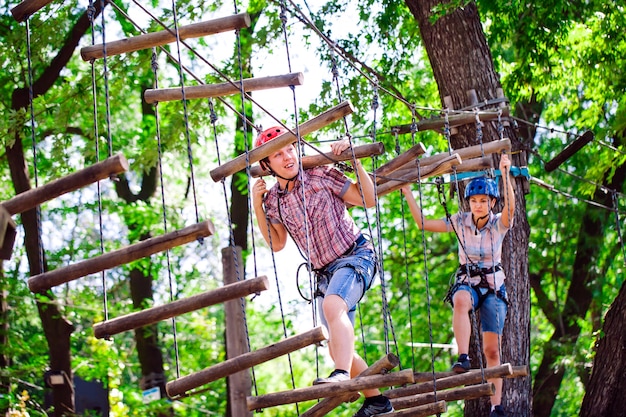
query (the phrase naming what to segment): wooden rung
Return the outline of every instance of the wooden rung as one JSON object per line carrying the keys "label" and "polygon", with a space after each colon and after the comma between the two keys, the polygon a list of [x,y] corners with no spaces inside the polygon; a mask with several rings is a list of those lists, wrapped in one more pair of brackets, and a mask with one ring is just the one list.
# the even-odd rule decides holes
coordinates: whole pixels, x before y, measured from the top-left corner
{"label": "wooden rung", "polygon": [[[352,402],[359,398],[359,393],[348,393],[348,394],[329,397],[322,400],[308,410],[301,414],[301,417],[320,417],[325,416],[341,404],[345,402]],[[360,374],[358,377],[375,375],[388,372],[392,369],[399,365],[399,358],[393,354],[389,353],[373,364]]]}
{"label": "wooden rung", "polygon": [[[352,160],[352,150],[348,148],[339,155],[336,155],[331,152],[320,154],[305,156],[302,157],[302,163],[303,169],[307,169],[323,165],[331,164],[336,162]],[[371,144],[361,145],[353,147],[354,155],[357,159],[380,155],[384,153],[385,150],[383,142],[377,142]],[[270,175],[270,172],[262,169],[258,164],[250,168],[250,175],[253,177],[257,177]]]}
{"label": "wooden rung", "polygon": [[462,400],[469,400],[493,395],[495,392],[495,385],[492,383],[482,383],[482,384],[467,386],[469,387],[455,388],[441,391],[438,389],[436,394],[432,392],[406,397],[391,400],[394,409],[399,410],[410,408],[417,406],[429,404],[441,400],[448,402]]}
{"label": "wooden rung", "polygon": [[318,343],[328,338],[328,332],[324,326],[318,326],[304,333],[293,336],[258,350],[240,355],[190,375],[171,381],[166,384],[166,390],[169,397],[173,398],[181,395],[191,390],[200,386],[235,373],[248,369],[254,366],[313,344]]}
{"label": "wooden rung", "polygon": [[[210,20],[179,27],[178,32],[180,40],[199,37],[245,28],[250,26],[250,17],[246,12],[234,15]],[[138,35],[130,38],[126,38],[110,42],[105,43],[107,57],[163,45],[177,41],[174,29],[170,29]],[[81,56],[84,61],[87,61],[104,57],[103,44],[86,46],[81,49]]]}
{"label": "wooden rung", "polygon": [[177,300],[164,305],[150,308],[144,310],[131,313],[127,315],[93,325],[95,338],[105,338],[109,336],[148,325],[206,307],[227,301],[240,298],[252,294],[269,289],[269,282],[266,276],[259,277],[230,284],[217,289],[209,291],[183,299]]}
{"label": "wooden rung", "polygon": [[[299,72],[282,75],[243,79],[243,90],[247,92],[302,85],[304,78],[303,73]],[[217,84],[206,84],[194,86],[184,86],[185,99],[193,99],[228,96],[241,93],[241,81],[234,81]],[[183,96],[181,87],[157,89],[147,89],[144,94],[144,98],[147,103],[162,102],[176,100],[182,100]]]}
{"label": "wooden rung", "polygon": [[390,413],[384,416],[391,417],[424,417],[434,415],[439,415],[447,411],[447,402],[442,400],[435,403],[428,404],[415,407]]}
{"label": "wooden rung", "polygon": [[66,176],[52,181],[46,184],[19,194],[11,199],[1,203],[4,207],[11,215],[24,212],[34,208],[42,203],[53,199],[61,195],[81,188],[98,181],[126,171],[128,170],[128,163],[123,155],[118,154],[98,163]]}
{"label": "wooden rung", "polygon": [[[479,370],[472,370],[466,373],[453,375],[436,379],[436,384],[437,390],[441,390],[471,384],[481,383],[483,380],[483,373]],[[386,391],[385,394],[388,398],[399,398],[434,391],[435,384],[433,382],[431,373],[431,380],[422,382],[409,386]],[[495,367],[483,369],[485,379],[502,378],[513,374],[513,370],[510,364],[504,364]]]}
{"label": "wooden rung", "polygon": [[258,396],[252,396],[247,398],[247,403],[249,411],[258,410],[284,404],[289,404],[322,398],[369,389],[411,383],[413,380],[413,373],[411,369],[404,370],[383,375],[376,375],[359,377],[345,381],[329,384],[324,384],[301,388]]}
{"label": "wooden rung", "polygon": [[[248,152],[247,156],[243,154],[230,161],[225,163],[214,169],[210,173],[213,180],[217,182],[229,176],[246,168],[247,163],[252,164],[259,161],[280,149],[298,140],[295,135],[288,131],[262,145]],[[349,101],[345,101],[299,126],[299,132],[300,136],[304,136],[320,129],[354,112],[354,109]]]}
{"label": "wooden rung", "polygon": [[115,251],[111,252],[48,272],[31,277],[28,281],[29,288],[32,292],[37,293],[90,274],[102,271],[146,257],[190,242],[214,234],[214,226],[209,220],[193,225],[177,231],[148,239]]}
{"label": "wooden rung", "polygon": [[458,154],[455,153],[436,163],[428,166],[420,167],[419,176],[415,167],[412,172],[398,180],[392,180],[377,186],[377,195],[380,197],[390,193],[401,188],[404,184],[418,180],[422,180],[426,178],[443,174],[452,171],[455,167],[462,166],[462,161]]}
{"label": "wooden rung", "polygon": [[594,134],[590,131],[586,131],[585,133],[577,138],[551,160],[545,164],[544,169],[548,172],[552,172],[565,161],[578,151],[588,143],[594,139]]}
{"label": "wooden rung", "polygon": [[[475,123],[477,114],[481,121],[493,121],[498,119],[498,112],[494,111],[480,111],[476,113],[451,114],[448,118],[448,122],[450,127],[460,126]],[[446,120],[442,117],[435,117],[437,118],[422,119],[415,124],[418,131],[435,130],[439,130],[443,128]],[[392,126],[392,132],[400,134],[406,134],[411,133],[412,124],[405,124],[404,125]],[[501,117],[509,117],[509,108],[505,106],[502,110]]]}
{"label": "wooden rung", "polygon": [[24,21],[30,16],[53,1],[54,0],[25,0],[10,10],[15,20],[19,22]]}
{"label": "wooden rung", "polygon": [[386,176],[390,174],[406,164],[414,160],[419,156],[424,154],[426,150],[423,144],[419,143],[385,164],[379,167],[375,172],[376,176]]}
{"label": "wooden rung", "polygon": [[9,213],[6,208],[0,205],[0,259],[9,260],[11,257],[16,236],[16,224]]}

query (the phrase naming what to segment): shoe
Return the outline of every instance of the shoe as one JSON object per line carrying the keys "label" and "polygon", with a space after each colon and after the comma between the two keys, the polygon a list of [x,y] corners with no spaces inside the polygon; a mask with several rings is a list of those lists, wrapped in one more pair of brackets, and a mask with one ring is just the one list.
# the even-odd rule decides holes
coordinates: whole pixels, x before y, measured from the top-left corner
{"label": "shoe", "polygon": [[382,396],[380,397],[376,397],[366,398],[362,406],[352,417],[368,417],[382,415],[391,413],[395,411],[391,403],[387,397]]}
{"label": "shoe", "polygon": [[494,410],[491,411],[490,416],[491,417],[505,417],[506,415],[506,414],[502,406],[500,405],[496,405],[498,406],[495,406]]}
{"label": "shoe", "polygon": [[452,365],[452,370],[457,373],[464,373],[469,371],[470,369],[470,359],[468,355],[466,354],[461,354],[456,362]]}
{"label": "shoe", "polygon": [[324,378],[318,378],[313,381],[313,385],[318,385],[322,384],[339,382],[346,381],[350,379],[350,375],[346,371],[340,370],[334,370],[328,377]]}

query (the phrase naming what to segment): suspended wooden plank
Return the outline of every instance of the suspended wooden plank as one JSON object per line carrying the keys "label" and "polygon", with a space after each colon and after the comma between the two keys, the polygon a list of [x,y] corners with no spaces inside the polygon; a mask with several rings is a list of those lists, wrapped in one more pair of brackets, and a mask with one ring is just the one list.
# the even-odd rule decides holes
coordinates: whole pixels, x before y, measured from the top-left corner
{"label": "suspended wooden plank", "polygon": [[[480,111],[471,113],[453,114],[449,115],[448,120],[450,128],[475,123],[477,115],[481,122],[498,120],[498,111]],[[438,130],[443,129],[445,122],[445,117],[437,117],[433,118],[419,120],[416,124],[417,131],[434,130]],[[404,125],[392,126],[392,132],[400,134],[407,134],[412,132],[412,124],[405,124]],[[504,106],[500,117],[509,117],[509,108]]]}
{"label": "suspended wooden plank", "polygon": [[385,415],[387,417],[424,417],[434,415],[439,415],[447,411],[447,405],[446,401],[437,401],[439,402],[419,406],[411,408],[390,413]]}
{"label": "suspended wooden plank", "polygon": [[[479,383],[483,382],[483,373],[485,379],[501,378],[507,376],[512,375],[513,371],[512,367],[509,363],[490,368],[485,368],[482,373],[480,370],[472,370],[462,374],[458,374],[436,379],[436,386],[437,390],[442,390],[460,386]],[[404,387],[393,389],[386,391],[385,394],[390,399],[403,397],[430,392],[434,392],[435,384],[432,380],[432,373],[430,380]]]}
{"label": "suspended wooden plank", "polygon": [[11,257],[16,235],[16,224],[7,210],[0,204],[0,259],[9,260]]}
{"label": "suspended wooden plank", "polygon": [[190,242],[214,234],[214,227],[209,220],[190,226],[180,230],[142,241],[124,248],[51,271],[31,277],[28,281],[29,288],[33,292],[37,293],[88,275],[105,270],[143,258]]}
{"label": "suspended wooden plank", "polygon": [[408,150],[404,152],[385,164],[379,167],[375,172],[376,176],[386,176],[390,174],[398,169],[414,160],[419,156],[424,154],[426,150],[425,150],[423,144],[419,143]]}
{"label": "suspended wooden plank", "polygon": [[[245,169],[247,163],[252,164],[259,161],[280,149],[298,140],[295,135],[288,131],[262,145],[248,152],[247,156],[243,154],[230,161],[225,163],[214,169],[209,173],[215,182],[220,181],[226,177]],[[299,126],[299,135],[304,136],[320,129],[354,112],[354,109],[349,101],[345,101]]]}
{"label": "suspended wooden plank", "polygon": [[27,18],[47,5],[54,0],[24,0],[16,6],[11,9],[11,12],[15,20],[19,22],[25,21]]}
{"label": "suspended wooden plank", "polygon": [[342,394],[376,388],[405,384],[413,382],[413,373],[411,369],[404,370],[383,375],[376,375],[360,377],[355,378],[345,381],[328,384],[315,385],[308,387],[296,389],[253,397],[248,397],[247,401],[249,410],[259,410],[270,407],[334,396]]}
{"label": "suspended wooden plank", "polygon": [[[250,17],[246,12],[234,15],[178,27],[179,40],[199,37],[245,28],[250,26]],[[170,29],[138,35],[130,38],[126,38],[106,43],[106,56],[112,56],[163,45],[177,41],[174,29]],[[103,44],[91,45],[81,49],[81,56],[84,61],[102,58],[104,57]]]}
{"label": "suspended wooden plank", "polygon": [[[460,156],[463,161],[481,157],[495,153],[510,152],[511,147],[509,138],[496,141],[487,142],[482,145],[476,145],[455,150],[452,151]],[[443,152],[437,154],[419,159],[420,165],[422,167],[438,163],[442,160],[448,158],[451,153],[449,152]],[[408,170],[410,171],[415,169],[415,161],[410,161],[397,169],[394,176],[401,176],[401,172]],[[390,180],[385,177],[379,177],[377,180],[377,184],[382,184]]]}
{"label": "suspended wooden plank", "polygon": [[181,395],[197,387],[246,369],[313,344],[318,343],[328,338],[328,332],[324,326],[318,326],[304,333],[293,336],[276,343],[254,351],[227,360],[198,372],[177,379],[166,384],[166,390],[169,396],[173,398]]}
{"label": "suspended wooden plank", "polygon": [[551,160],[545,164],[544,169],[548,172],[552,172],[557,168],[564,162],[572,156],[588,143],[594,139],[594,134],[590,131],[586,131],[583,135],[579,136],[571,143]]}
{"label": "suspended wooden plank", "polygon": [[[488,374],[489,376],[493,372],[496,377],[509,378],[513,378],[523,376],[527,376],[529,373],[529,369],[527,365],[513,366],[508,363],[505,364],[490,368],[486,368],[485,370],[489,369]],[[433,380],[433,372],[416,372],[414,375],[415,383],[427,382]],[[444,372],[436,372],[434,375],[437,380],[448,377],[459,375],[453,371],[446,371]],[[480,369],[474,369],[469,371],[470,373],[475,372],[481,372]],[[509,366],[512,370],[512,373],[509,373]]]}
{"label": "suspended wooden plank", "polygon": [[[302,163],[303,169],[307,169],[323,165],[332,164],[336,162],[347,161],[351,161],[353,157],[352,151],[349,147],[339,155],[336,155],[331,152],[320,154],[305,156],[302,157]],[[361,145],[353,147],[355,158],[359,159],[383,154],[385,150],[383,142],[377,142],[371,144]],[[258,164],[250,168],[250,175],[253,177],[257,177],[270,175],[270,172],[262,169]]]}
{"label": "suspended wooden plank", "polygon": [[433,392],[395,399],[391,401],[395,410],[400,410],[433,403],[440,400],[448,402],[462,400],[469,400],[493,395],[495,392],[495,385],[492,383],[484,383],[460,388],[455,388],[447,390],[437,390],[436,396]]}
{"label": "suspended wooden plank", "polygon": [[251,279],[225,285],[220,288],[182,299],[171,302],[165,305],[150,308],[103,322],[97,323],[93,326],[95,338],[105,338],[126,331],[142,327],[193,311],[230,300],[236,299],[268,289],[269,283],[266,275]]}
{"label": "suspended wooden plank", "polygon": [[11,199],[1,203],[1,204],[11,215],[32,209],[44,202],[51,200],[61,195],[81,188],[93,183],[123,172],[128,171],[128,163],[123,155],[118,154],[98,163],[66,176],[52,181],[44,185],[19,194]]}
{"label": "suspended wooden plank", "polygon": [[[353,402],[361,396],[357,393],[348,393],[350,394],[340,395],[325,398],[312,407],[308,410],[301,414],[301,417],[319,417],[326,416],[331,411],[344,402]],[[358,377],[375,375],[388,372],[399,365],[399,358],[395,355],[389,353],[373,364],[360,374]]]}
{"label": "suspended wooden plank", "polygon": [[[243,83],[244,91],[248,92],[302,85],[304,80],[303,74],[300,72],[281,75],[256,78],[250,78],[239,81],[228,82],[217,84],[208,84],[184,87],[185,99],[192,99],[216,97],[220,97],[237,94],[241,93],[241,84]],[[154,89],[147,89],[144,94],[144,98],[147,103],[182,100],[183,96],[181,87],[174,88]]]}

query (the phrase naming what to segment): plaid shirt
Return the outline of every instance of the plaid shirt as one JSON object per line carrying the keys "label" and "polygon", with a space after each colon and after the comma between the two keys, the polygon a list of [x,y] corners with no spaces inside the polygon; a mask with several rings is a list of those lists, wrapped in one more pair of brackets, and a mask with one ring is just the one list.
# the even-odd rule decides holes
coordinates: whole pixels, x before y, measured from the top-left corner
{"label": "plaid shirt", "polygon": [[[322,166],[304,170],[296,180],[294,188],[290,192],[280,191],[278,183],[273,186],[266,195],[265,202],[266,213],[271,223],[282,223],[302,252],[308,255],[314,269],[319,269],[343,255],[350,246],[354,243],[360,232],[347,210],[342,198],[351,184],[350,179],[333,167]],[[306,223],[303,199],[303,188],[306,205]],[[307,226],[309,231],[308,236],[309,246],[307,250]]]}
{"label": "plaid shirt", "polygon": [[[490,218],[486,224],[482,229],[478,230],[472,220],[472,216],[471,212],[455,213],[451,219],[460,241],[458,252],[459,260],[461,264],[469,264],[468,257],[480,268],[491,268],[501,263],[502,243],[509,228],[505,227],[500,220],[501,213],[495,214],[490,212]],[[495,288],[499,288],[503,283],[505,279],[505,275],[503,271],[499,271],[495,273]],[[494,278],[493,274],[487,274],[488,281],[493,285]],[[480,281],[479,276],[469,281]],[[447,219],[443,219],[448,223]]]}

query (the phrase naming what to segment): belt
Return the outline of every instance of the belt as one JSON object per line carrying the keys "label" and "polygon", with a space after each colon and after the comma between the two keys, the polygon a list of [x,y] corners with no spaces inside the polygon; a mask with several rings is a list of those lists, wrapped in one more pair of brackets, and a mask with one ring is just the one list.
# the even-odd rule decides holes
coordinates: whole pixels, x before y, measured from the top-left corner
{"label": "belt", "polygon": [[355,248],[362,245],[366,243],[367,241],[363,234],[359,234],[359,235],[355,241],[341,256],[344,257],[349,255],[353,252]]}
{"label": "belt", "polygon": [[470,264],[469,268],[466,264],[461,264],[458,270],[457,276],[465,275],[469,272],[468,276],[472,277],[477,276],[483,274],[491,274],[502,270],[500,263],[492,267],[487,267],[483,268],[473,267]]}

